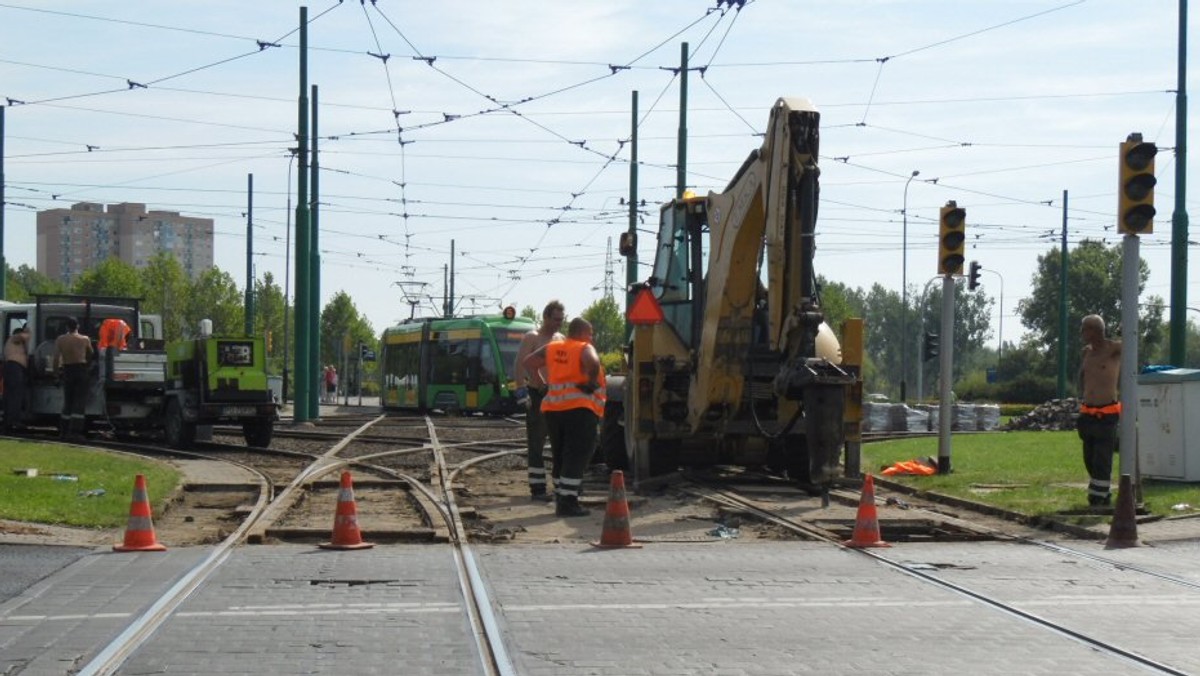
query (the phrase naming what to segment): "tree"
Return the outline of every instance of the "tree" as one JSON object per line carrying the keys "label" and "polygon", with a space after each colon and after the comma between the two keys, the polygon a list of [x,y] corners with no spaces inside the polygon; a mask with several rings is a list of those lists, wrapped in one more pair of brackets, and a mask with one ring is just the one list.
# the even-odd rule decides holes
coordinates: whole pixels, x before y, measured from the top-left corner
{"label": "tree", "polygon": [[620,350],[625,340],[625,322],[614,298],[607,296],[596,301],[582,312],[581,316],[592,324],[593,330],[593,344],[598,352],[602,354]]}
{"label": "tree", "polygon": [[23,263],[15,270],[7,268],[6,288],[7,296],[4,300],[12,302],[30,302],[35,294],[61,294],[67,292],[67,286],[40,273]]}
{"label": "tree", "polygon": [[[1084,240],[1072,251],[1068,252],[1067,302],[1067,326],[1064,334],[1068,341],[1066,370],[1068,384],[1074,381],[1080,358],[1079,328],[1082,318],[1089,314],[1096,314],[1103,318],[1110,336],[1121,336],[1121,299],[1122,257],[1120,244],[1109,247],[1097,240]],[[1059,315],[1061,268],[1061,253],[1055,248],[1039,256],[1030,296],[1019,301],[1017,307],[1024,324],[1045,349],[1056,355],[1060,332]],[[1141,307],[1139,355],[1155,354],[1164,339],[1161,298],[1152,295]],[[1139,260],[1139,293],[1149,278],[1149,268],[1144,260]]]}
{"label": "tree", "polygon": [[73,292],[81,295],[138,298],[143,295],[143,287],[138,271],[132,266],[114,257],[108,258],[84,272],[78,277],[73,286]]}
{"label": "tree", "polygon": [[188,329],[183,335],[195,335],[201,319],[209,319],[213,321],[212,334],[222,336],[235,336],[243,334],[245,329],[244,310],[244,295],[238,288],[231,275],[214,267],[203,271],[189,287],[183,322]]}
{"label": "tree", "polygon": [[152,258],[140,272],[145,300],[142,306],[142,312],[161,314],[163,323],[165,340],[177,340],[194,332],[187,324],[187,318],[184,310],[190,296],[190,284],[179,262],[167,252],[161,252]]}
{"label": "tree", "polygon": [[[272,273],[266,272],[261,280],[255,279],[256,314],[254,319],[256,334],[268,337],[268,356],[269,372],[279,373],[283,370],[284,355],[292,354],[290,345],[285,345],[285,338],[289,343],[295,341],[290,327],[285,331],[284,316],[286,299],[282,290],[275,282]],[[287,319],[290,326],[293,319],[289,312]]]}
{"label": "tree", "polygon": [[[378,339],[373,328],[368,320],[360,315],[350,296],[343,291],[338,291],[322,311],[320,319],[320,353],[321,364],[337,364],[340,373],[348,368],[352,372],[358,361],[357,349],[359,345],[377,347]],[[373,382],[377,363],[364,362],[363,383]],[[347,389],[352,385],[347,377],[339,381],[339,385],[344,385]]]}

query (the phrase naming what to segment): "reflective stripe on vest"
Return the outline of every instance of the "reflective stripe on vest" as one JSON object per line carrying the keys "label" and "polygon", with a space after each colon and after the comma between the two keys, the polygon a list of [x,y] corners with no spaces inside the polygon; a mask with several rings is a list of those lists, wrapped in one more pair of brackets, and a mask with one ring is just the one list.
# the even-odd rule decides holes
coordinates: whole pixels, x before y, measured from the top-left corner
{"label": "reflective stripe on vest", "polygon": [[606,381],[602,365],[597,378],[598,387],[589,395],[578,387],[587,383],[588,379],[583,372],[581,362],[582,351],[588,344],[582,341],[569,339],[551,343],[546,346],[546,366],[548,374],[548,385],[546,394],[542,401],[541,410],[545,412],[587,408],[599,417],[603,417],[606,398],[605,386]]}

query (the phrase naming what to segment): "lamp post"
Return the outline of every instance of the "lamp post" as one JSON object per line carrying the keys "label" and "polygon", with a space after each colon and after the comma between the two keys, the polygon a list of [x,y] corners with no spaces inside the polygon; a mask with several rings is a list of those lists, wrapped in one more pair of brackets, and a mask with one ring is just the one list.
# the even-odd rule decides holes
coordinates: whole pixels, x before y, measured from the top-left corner
{"label": "lamp post", "polygon": [[287,199],[285,234],[285,280],[283,288],[284,307],[283,312],[283,333],[284,355],[282,373],[282,403],[286,403],[289,390],[289,375],[288,366],[290,362],[289,333],[288,325],[289,321],[289,302],[291,247],[290,243],[292,206],[291,193],[291,183],[292,167],[299,151],[299,148],[289,148],[290,153],[287,184],[288,188]]}
{"label": "lamp post", "polygon": [[919,170],[913,170],[910,176],[906,181],[903,195],[902,218],[902,299],[901,318],[902,322],[901,331],[901,363],[900,400],[903,404],[907,401],[906,394],[907,356],[907,233],[907,197],[909,186],[914,178],[919,175]]}
{"label": "lamp post", "polygon": [[1003,318],[1004,278],[998,271],[986,268],[979,268],[982,270],[997,275],[1000,281],[999,306],[998,348],[997,355],[997,377],[1002,359],[1003,341]]}

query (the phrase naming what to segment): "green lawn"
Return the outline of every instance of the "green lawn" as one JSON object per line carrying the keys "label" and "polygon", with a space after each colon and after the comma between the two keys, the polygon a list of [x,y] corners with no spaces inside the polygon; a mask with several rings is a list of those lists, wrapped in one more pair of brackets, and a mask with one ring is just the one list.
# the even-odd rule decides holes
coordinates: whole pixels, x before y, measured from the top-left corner
{"label": "green lawn", "polygon": [[[993,434],[953,435],[951,442],[951,474],[925,477],[895,476],[890,478],[910,486],[984,503],[1030,515],[1042,515],[1087,507],[1086,492],[1088,477],[1084,468],[1080,440],[1074,431],[1059,432],[1012,432]],[[1200,512],[1200,484],[1144,480],[1142,486],[1144,505],[1153,514],[1174,515]],[[897,461],[938,455],[938,441],[936,437],[865,444],[863,448],[862,468],[879,476],[881,469]],[[1114,501],[1120,463],[1120,455],[1114,457]],[[1187,510],[1171,509],[1180,504],[1191,505]]]}
{"label": "green lawn", "polygon": [[[148,496],[154,512],[160,511],[164,499],[172,494],[183,477],[168,464],[126,455],[68,447],[50,443],[9,440],[0,440],[0,498],[0,518],[22,521],[83,527],[106,528],[124,526],[128,519],[136,474],[146,476]],[[18,475],[15,471],[35,467],[37,477]],[[75,476],[75,480],[62,479]]]}

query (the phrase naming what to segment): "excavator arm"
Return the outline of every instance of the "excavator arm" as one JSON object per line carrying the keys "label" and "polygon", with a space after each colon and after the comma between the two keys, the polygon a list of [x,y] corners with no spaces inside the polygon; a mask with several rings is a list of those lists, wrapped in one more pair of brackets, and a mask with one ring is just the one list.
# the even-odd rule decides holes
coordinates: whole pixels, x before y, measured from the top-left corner
{"label": "excavator arm", "polygon": [[636,328],[630,356],[634,385],[641,388],[627,395],[637,410],[627,420],[644,453],[664,444],[685,449],[700,439],[714,440],[725,460],[753,464],[755,458],[784,465],[794,477],[806,483],[826,485],[836,471],[842,441],[845,394],[856,378],[839,367],[841,349],[823,320],[813,268],[819,182],[819,113],[806,99],[780,98],[773,107],[762,147],[752,152],[723,192],[674,200],[663,207],[653,275],[647,283],[662,307],[666,326]]}

